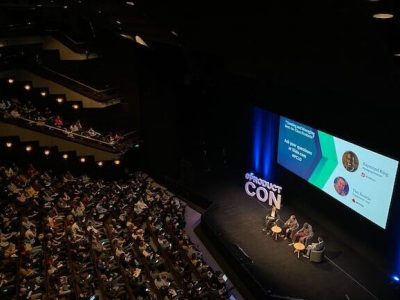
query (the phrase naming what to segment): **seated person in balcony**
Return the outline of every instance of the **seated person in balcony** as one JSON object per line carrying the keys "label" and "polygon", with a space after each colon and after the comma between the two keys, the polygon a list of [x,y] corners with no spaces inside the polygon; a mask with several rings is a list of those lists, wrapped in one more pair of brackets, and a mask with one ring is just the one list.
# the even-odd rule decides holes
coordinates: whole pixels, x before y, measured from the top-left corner
{"label": "seated person in balcony", "polygon": [[270,235],[270,229],[275,223],[279,218],[278,210],[275,205],[272,205],[272,206],[268,212],[265,217],[265,228],[263,228],[264,233],[266,230],[268,235],[269,233]]}
{"label": "seated person in balcony", "polygon": [[309,258],[311,251],[318,251],[322,250],[325,246],[324,247],[324,242],[322,238],[323,237],[318,237],[318,242],[312,244],[307,246],[306,250],[307,250],[306,254],[303,254],[303,257]]}
{"label": "seated person in balcony", "polygon": [[14,118],[18,118],[21,117],[21,116],[17,108],[13,108],[10,113],[10,116]]}
{"label": "seated person in balcony", "polygon": [[7,110],[11,105],[11,103],[7,100],[2,99],[0,102],[0,110]]}
{"label": "seated person in balcony", "polygon": [[292,234],[299,226],[298,222],[295,216],[296,215],[291,215],[288,220],[284,223],[283,228],[283,234],[280,236],[284,237],[285,240],[292,235]]}
{"label": "seated person in balcony", "polygon": [[73,124],[71,124],[70,128],[71,132],[77,132],[81,130],[82,130],[82,126],[79,120],[78,120]]}
{"label": "seated person in balcony", "polygon": [[93,137],[100,136],[101,134],[97,132],[92,128],[91,128],[86,132],[90,135],[89,136]]}
{"label": "seated person in balcony", "polygon": [[292,241],[293,242],[289,244],[290,246],[298,242],[304,243],[304,242],[307,238],[313,234],[312,226],[306,222],[305,222],[300,230],[294,234]]}
{"label": "seated person in balcony", "polygon": [[64,125],[64,121],[63,120],[58,114],[54,119],[53,122],[54,126],[58,127],[62,127]]}
{"label": "seated person in balcony", "polygon": [[78,127],[74,124],[71,124],[70,126],[70,130],[73,134],[74,133],[79,131]]}

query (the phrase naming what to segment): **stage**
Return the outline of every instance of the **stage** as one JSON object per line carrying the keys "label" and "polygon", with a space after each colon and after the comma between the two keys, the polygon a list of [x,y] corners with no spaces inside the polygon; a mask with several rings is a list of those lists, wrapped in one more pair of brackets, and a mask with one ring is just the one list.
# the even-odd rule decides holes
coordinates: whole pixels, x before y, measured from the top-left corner
{"label": "stage", "polygon": [[301,255],[299,260],[293,249],[282,237],[276,240],[262,232],[267,206],[256,199],[246,195],[243,187],[245,180],[227,175],[211,175],[198,181],[190,187],[194,192],[210,200],[212,204],[202,217],[202,230],[216,247],[220,254],[238,275],[255,299],[290,297],[285,299],[397,299],[396,292],[387,274],[360,254],[354,245],[341,241],[336,234],[318,225],[314,215],[301,215],[299,211],[285,205],[280,212],[281,218],[285,220],[292,213],[296,214],[301,226],[304,221],[310,222],[316,232],[316,236],[320,235],[324,237],[326,244],[326,259],[321,263],[311,263]]}

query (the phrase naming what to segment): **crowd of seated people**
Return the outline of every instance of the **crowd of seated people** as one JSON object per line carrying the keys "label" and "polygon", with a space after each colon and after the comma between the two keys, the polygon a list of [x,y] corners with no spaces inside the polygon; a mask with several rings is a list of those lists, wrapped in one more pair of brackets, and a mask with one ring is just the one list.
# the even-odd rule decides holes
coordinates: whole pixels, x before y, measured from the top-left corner
{"label": "crowd of seated people", "polygon": [[36,106],[30,101],[23,102],[15,97],[10,97],[12,98],[0,100],[0,111],[4,118],[23,119],[29,120],[30,125],[36,124],[40,128],[43,124],[61,129],[65,133],[67,137],[72,139],[77,138],[89,138],[94,141],[98,141],[107,145],[117,150],[123,150],[129,147],[131,145],[124,140],[124,134],[122,131],[118,132],[107,132],[107,133],[98,131],[76,119],[69,119],[58,114],[53,111],[48,107],[42,109]]}
{"label": "crowd of seated people", "polygon": [[89,299],[100,292],[108,299],[228,299],[227,291],[221,272],[213,270],[203,259],[201,253],[193,244],[185,231],[185,204],[142,172],[125,180],[113,181],[93,180],[86,176],[74,176],[68,172],[58,177],[51,170],[39,171],[31,165],[26,168],[11,166],[0,166],[1,206],[1,242],[0,291],[3,298],[48,299]]}

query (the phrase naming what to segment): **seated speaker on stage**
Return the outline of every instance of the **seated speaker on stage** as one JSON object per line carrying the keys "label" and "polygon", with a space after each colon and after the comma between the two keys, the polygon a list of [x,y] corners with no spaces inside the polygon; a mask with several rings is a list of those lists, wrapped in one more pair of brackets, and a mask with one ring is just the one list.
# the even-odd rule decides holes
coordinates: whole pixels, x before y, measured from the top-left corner
{"label": "seated speaker on stage", "polygon": [[307,246],[306,251],[307,251],[306,254],[303,254],[303,257],[310,258],[310,253],[314,251],[321,251],[323,250],[325,246],[322,237],[318,237],[318,242],[314,243],[311,244]]}
{"label": "seated speaker on stage", "polygon": [[295,231],[299,228],[299,224],[295,216],[296,215],[291,215],[288,220],[284,223],[281,237],[285,236],[284,237],[285,240],[292,236]]}
{"label": "seated speaker on stage", "polygon": [[313,236],[314,235],[313,230],[311,225],[306,222],[305,221],[302,228],[294,234],[292,239],[292,243],[289,244],[290,246],[294,244],[295,243],[300,242],[306,245],[307,245],[307,243]]}
{"label": "seated speaker on stage", "polygon": [[270,234],[270,228],[276,223],[279,218],[278,210],[275,205],[271,205],[273,206],[268,210],[268,212],[265,217],[265,226],[263,229],[264,232],[267,232],[267,234]]}

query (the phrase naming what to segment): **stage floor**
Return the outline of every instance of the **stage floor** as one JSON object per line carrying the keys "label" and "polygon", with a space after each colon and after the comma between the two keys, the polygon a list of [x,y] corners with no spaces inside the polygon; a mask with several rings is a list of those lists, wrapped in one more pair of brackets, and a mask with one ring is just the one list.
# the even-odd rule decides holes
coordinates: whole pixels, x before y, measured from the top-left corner
{"label": "stage floor", "polygon": [[383,272],[361,256],[351,246],[343,243],[328,231],[321,229],[315,221],[309,222],[309,216],[303,216],[287,206],[283,207],[280,213],[282,218],[286,219],[292,213],[296,214],[300,224],[306,221],[311,223],[318,234],[325,237],[326,247],[326,259],[321,263],[312,263],[302,256],[298,259],[293,250],[293,246],[288,246],[288,242],[279,237],[277,241],[262,232],[267,207],[257,200],[246,195],[243,188],[244,181],[236,180],[226,177],[214,176],[203,180],[199,180],[191,187],[193,191],[214,202],[201,219],[221,238],[226,245],[236,244],[242,248],[252,261],[245,264],[248,270],[263,289],[276,295],[301,299],[396,299],[395,292],[389,281],[388,275]]}

